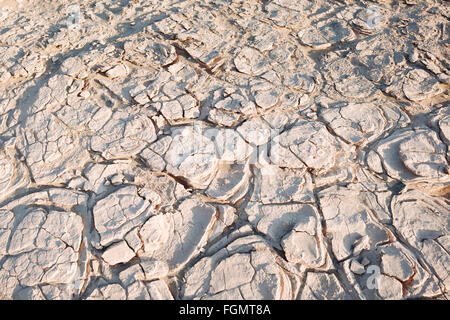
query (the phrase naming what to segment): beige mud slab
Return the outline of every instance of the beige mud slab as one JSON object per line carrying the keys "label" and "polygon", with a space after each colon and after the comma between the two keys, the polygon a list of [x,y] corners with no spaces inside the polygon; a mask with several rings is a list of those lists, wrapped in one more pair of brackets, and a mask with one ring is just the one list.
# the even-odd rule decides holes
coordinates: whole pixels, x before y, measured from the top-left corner
{"label": "beige mud slab", "polygon": [[400,299],[419,298],[448,299],[450,287],[450,94],[449,1],[327,1],[323,0],[215,1],[6,1],[0,2],[0,299]]}

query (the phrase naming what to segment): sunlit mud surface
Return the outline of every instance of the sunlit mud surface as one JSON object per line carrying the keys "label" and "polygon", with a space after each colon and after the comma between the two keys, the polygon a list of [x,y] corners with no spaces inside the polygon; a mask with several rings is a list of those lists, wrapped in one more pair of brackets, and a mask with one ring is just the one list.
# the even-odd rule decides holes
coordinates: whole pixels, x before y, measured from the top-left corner
{"label": "sunlit mud surface", "polygon": [[449,168],[450,120],[449,90],[450,76],[450,5],[448,1],[203,0],[169,1],[4,1],[0,1],[0,299],[397,299],[420,298],[447,299],[450,288],[450,184]]}

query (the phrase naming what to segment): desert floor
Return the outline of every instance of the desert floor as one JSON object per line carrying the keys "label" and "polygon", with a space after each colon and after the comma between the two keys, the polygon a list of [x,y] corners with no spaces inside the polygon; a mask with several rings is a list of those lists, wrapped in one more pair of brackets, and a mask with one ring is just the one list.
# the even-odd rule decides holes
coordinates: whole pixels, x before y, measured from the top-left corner
{"label": "desert floor", "polygon": [[450,287],[450,86],[450,1],[224,0],[17,1],[5,0],[0,1],[0,299],[400,299],[419,298],[448,299]]}

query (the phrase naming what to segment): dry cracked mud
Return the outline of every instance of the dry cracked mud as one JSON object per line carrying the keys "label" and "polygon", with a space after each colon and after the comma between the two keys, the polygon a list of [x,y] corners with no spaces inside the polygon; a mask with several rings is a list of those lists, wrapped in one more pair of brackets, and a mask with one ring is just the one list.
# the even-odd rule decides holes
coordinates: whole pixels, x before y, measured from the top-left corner
{"label": "dry cracked mud", "polygon": [[25,1],[2,0],[0,4],[0,299],[448,299],[450,287],[450,86],[450,2],[441,0],[354,1],[296,0],[215,0]]}

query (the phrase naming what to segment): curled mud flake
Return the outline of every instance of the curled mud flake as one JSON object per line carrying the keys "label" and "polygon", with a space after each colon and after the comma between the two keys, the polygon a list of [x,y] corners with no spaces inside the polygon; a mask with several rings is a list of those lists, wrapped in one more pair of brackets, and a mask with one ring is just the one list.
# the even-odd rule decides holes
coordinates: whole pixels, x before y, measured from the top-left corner
{"label": "curled mud flake", "polygon": [[[313,265],[320,256],[318,245],[314,237],[304,232],[299,232],[295,231],[290,233],[287,237],[283,239],[282,244],[286,253],[287,260],[294,263],[301,263],[309,266]],[[296,247],[296,243],[302,243],[302,247]]]}
{"label": "curled mud flake", "polygon": [[272,90],[267,90],[263,91],[260,91],[256,92],[255,97],[255,101],[258,106],[264,109],[266,109],[270,108],[274,106],[278,103],[280,95],[278,91]]}
{"label": "curled mud flake", "polygon": [[309,168],[314,169],[317,173],[326,172],[333,168],[339,155],[339,153],[346,149],[336,138],[331,135],[324,125],[319,122],[312,122],[300,120],[291,128],[281,134],[278,141],[280,146],[288,149]]}
{"label": "curled mud flake", "polygon": [[420,101],[431,98],[438,95],[443,92],[442,88],[439,84],[438,80],[431,76],[430,74],[423,70],[418,69],[414,69],[409,72],[403,84],[403,91],[406,97],[410,100],[415,102]]}
{"label": "curled mud flake", "polygon": [[435,182],[447,186],[449,177],[448,172],[448,164],[446,158],[446,146],[439,138],[436,132],[426,129],[419,129],[415,130],[405,129],[399,130],[389,138],[380,141],[375,148],[375,149],[382,159],[383,165],[389,175],[394,178],[404,181],[417,182],[426,181],[431,185]]}
{"label": "curled mud flake", "polygon": [[351,21],[352,25],[361,33],[367,35],[371,35],[379,32],[385,27],[386,23],[386,17],[383,13],[381,8],[377,6],[370,6],[367,8],[361,9],[356,13],[354,17]]}
{"label": "curled mud flake", "polygon": [[218,168],[218,160],[213,142],[207,136],[200,133],[193,127],[185,127],[174,131],[172,143],[164,157],[167,164],[167,169],[172,175],[183,177],[188,183],[197,188],[205,188],[213,178]]}
{"label": "curled mud flake", "polygon": [[244,140],[253,145],[259,146],[268,143],[271,137],[272,131],[268,124],[264,120],[260,118],[253,118],[248,120],[238,127],[237,132],[242,136]]}
{"label": "curled mud flake", "polygon": [[[226,298],[249,299],[291,299],[294,293],[294,286],[285,269],[273,250],[259,238],[248,237],[239,240],[229,245],[226,250],[221,250],[212,256],[203,258],[196,263],[186,274],[186,282],[183,289],[183,296],[187,299],[209,299]],[[241,270],[236,273],[232,270]]]}
{"label": "curled mud flake", "polygon": [[144,257],[150,257],[155,260],[167,263],[171,270],[176,270],[181,267],[207,243],[209,235],[216,220],[216,209],[212,206],[203,202],[196,198],[190,198],[183,201],[176,212],[172,212],[161,215],[152,216],[143,226],[140,231],[140,236],[144,243]]}
{"label": "curled mud flake", "polygon": [[121,263],[125,263],[132,259],[135,255],[131,248],[129,247],[125,241],[120,241],[120,242],[112,244],[112,245],[108,247],[102,255],[102,258],[110,265],[115,265]]}
{"label": "curled mud flake", "polygon": [[147,218],[152,214],[152,210],[150,206],[150,202],[140,197],[135,186],[127,186],[120,189],[106,197],[98,201],[94,207],[93,212],[95,228],[99,234],[100,238],[100,246],[106,246],[120,239],[129,231],[133,228],[144,223]]}
{"label": "curled mud flake", "polygon": [[109,78],[118,78],[125,77],[129,72],[129,70],[127,66],[122,64],[115,65],[117,66],[112,67],[105,71],[105,75]]}
{"label": "curled mud flake", "polygon": [[[412,190],[404,194],[394,197],[392,206],[394,219],[394,225],[409,242],[413,245],[428,239],[433,240],[442,236],[446,236],[449,232],[449,216],[450,212],[446,200],[440,199],[436,197],[432,197],[422,194],[418,191]],[[413,199],[416,201],[411,201]]]}
{"label": "curled mud flake", "polygon": [[224,112],[228,112],[235,115],[241,115],[239,114],[245,115],[253,113],[256,109],[255,103],[250,100],[246,95],[238,92],[235,92],[220,99],[212,106],[216,109]]}
{"label": "curled mud flake", "polygon": [[327,268],[326,262],[330,259],[326,251],[325,241],[323,237],[322,230],[317,212],[315,215],[304,215],[300,221],[295,226],[292,231],[286,234],[281,241],[281,246],[284,250],[287,260],[292,263],[296,264],[300,264],[307,268],[312,268],[316,269]]}
{"label": "curled mud flake", "polygon": [[152,254],[153,252],[158,250],[166,244],[169,240],[171,235],[175,232],[174,227],[174,222],[171,215],[157,215],[151,217],[143,226],[140,230],[140,236],[143,241],[144,247],[145,252]]}
{"label": "curled mud flake", "polygon": [[383,273],[391,277],[394,277],[398,279],[403,282],[413,277],[415,272],[414,267],[405,255],[401,251],[400,249],[393,247],[387,247],[382,249],[381,253],[382,255],[382,265],[381,263]]}
{"label": "curled mud flake", "polygon": [[163,171],[165,168],[166,164],[164,160],[161,155],[160,155],[151,149],[149,148],[145,148],[140,154],[140,155],[145,161],[147,166],[153,170],[158,171]]}
{"label": "curled mud flake", "polygon": [[434,273],[447,289],[450,285],[448,273],[448,262],[450,258],[446,248],[439,243],[439,239],[447,237],[450,231],[449,221],[450,213],[448,206],[448,201],[435,197],[427,196],[418,191],[413,190],[395,197],[392,204],[393,216],[393,224],[395,227],[411,246],[417,248],[432,269]]}
{"label": "curled mud flake", "polygon": [[342,260],[347,258],[352,255],[357,255],[364,249],[369,250],[377,246],[390,240],[392,236],[389,230],[385,227],[373,216],[372,209],[362,202],[364,195],[359,192],[338,187],[332,187],[319,192],[319,199],[327,228],[327,232],[331,238],[332,251],[338,260]]}
{"label": "curled mud flake", "polygon": [[427,134],[423,133],[415,135],[401,143],[399,147],[399,152],[400,158],[405,166],[405,167],[418,176],[434,178],[445,177],[448,173],[448,167],[446,159],[446,150],[445,145],[440,142],[434,132],[431,132]]}
{"label": "curled mud flake", "polygon": [[242,73],[250,75],[258,75],[265,71],[268,67],[269,62],[260,52],[255,49],[249,47],[245,47],[247,48],[242,49],[240,53],[234,58],[234,63],[237,70]]}
{"label": "curled mud flake", "polygon": [[350,103],[344,106],[333,108],[327,108],[320,111],[321,115],[335,133],[350,143],[357,144],[366,144],[372,141],[393,127],[404,125],[407,121],[407,116],[396,107],[385,103],[381,105],[377,105],[372,103]]}
{"label": "curled mud flake", "polygon": [[[246,211],[249,216],[249,221],[256,226],[259,231],[265,234],[271,239],[277,243],[281,242],[285,249],[289,252],[289,256],[294,263],[298,263],[299,258],[288,240],[292,234],[299,230],[298,232],[305,232],[314,237],[320,252],[318,251],[314,261],[305,261],[305,265],[309,263],[317,267],[324,265],[325,254],[322,242],[320,222],[317,211],[312,205],[306,204],[280,204],[260,205],[252,202],[247,208]],[[308,249],[306,246],[298,249],[305,254]]]}
{"label": "curled mud flake", "polygon": [[175,101],[163,102],[162,105],[161,110],[160,110],[163,116],[169,121],[174,120],[182,119],[183,117],[183,109],[180,103],[176,100]]}
{"label": "curled mud flake", "polygon": [[219,165],[218,172],[205,191],[208,196],[220,200],[230,200],[234,202],[240,199],[245,195],[250,183],[250,170],[248,165],[242,164],[231,164],[223,163]]}

